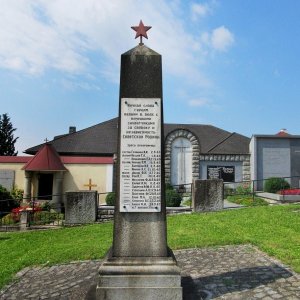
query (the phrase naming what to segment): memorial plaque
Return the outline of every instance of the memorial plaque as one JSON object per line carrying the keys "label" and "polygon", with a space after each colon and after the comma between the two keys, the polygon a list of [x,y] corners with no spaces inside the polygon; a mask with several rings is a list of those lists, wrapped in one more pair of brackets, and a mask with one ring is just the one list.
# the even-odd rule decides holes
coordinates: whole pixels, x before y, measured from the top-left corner
{"label": "memorial plaque", "polygon": [[157,98],[121,98],[121,128],[120,161],[120,212],[161,212],[161,99]]}
{"label": "memorial plaque", "polygon": [[210,179],[221,179],[225,182],[234,182],[235,180],[235,167],[233,166],[208,166],[207,169],[207,178]]}

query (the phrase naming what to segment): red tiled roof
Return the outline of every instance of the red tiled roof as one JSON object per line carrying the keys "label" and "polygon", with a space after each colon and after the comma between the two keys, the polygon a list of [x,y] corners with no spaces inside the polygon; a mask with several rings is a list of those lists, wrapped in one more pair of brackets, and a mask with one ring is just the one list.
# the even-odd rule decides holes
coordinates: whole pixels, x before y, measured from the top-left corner
{"label": "red tiled roof", "polygon": [[36,154],[22,169],[28,171],[66,171],[66,169],[61,160],[58,154],[54,148],[51,144],[45,144]]}
{"label": "red tiled roof", "polygon": [[281,137],[287,137],[292,135],[283,130],[281,130],[275,135]]}

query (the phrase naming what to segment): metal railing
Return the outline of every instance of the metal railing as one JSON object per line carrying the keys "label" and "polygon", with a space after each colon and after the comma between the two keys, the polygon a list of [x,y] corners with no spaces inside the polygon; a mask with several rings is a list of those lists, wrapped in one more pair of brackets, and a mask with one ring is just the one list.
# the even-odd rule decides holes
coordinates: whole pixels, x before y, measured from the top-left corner
{"label": "metal railing", "polygon": [[[63,202],[61,203],[54,204],[47,200],[40,200],[39,197],[33,197],[29,199],[18,200],[14,199],[8,199],[0,200],[0,231],[20,230],[22,226],[34,228],[38,227],[45,228],[52,226],[62,226],[64,223],[64,207]],[[56,196],[65,197],[62,193],[61,195],[46,195],[52,198]],[[27,216],[24,218],[25,214]]]}

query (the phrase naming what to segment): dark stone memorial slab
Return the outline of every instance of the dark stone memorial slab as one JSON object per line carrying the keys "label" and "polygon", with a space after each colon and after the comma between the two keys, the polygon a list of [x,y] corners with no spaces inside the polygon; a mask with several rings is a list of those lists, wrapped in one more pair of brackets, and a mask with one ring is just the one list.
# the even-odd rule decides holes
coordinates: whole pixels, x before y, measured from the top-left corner
{"label": "dark stone memorial slab", "polygon": [[83,224],[94,223],[97,217],[97,191],[80,191],[76,192],[66,192],[65,209],[65,225],[79,224]]}
{"label": "dark stone memorial slab", "polygon": [[165,196],[164,198],[164,165],[162,161],[164,156],[162,140],[164,136],[163,128],[162,73],[161,56],[141,43],[139,45],[121,56],[121,68],[119,114],[119,123],[117,189],[117,198],[115,210],[113,244],[99,271],[100,276],[96,292],[98,299],[128,299],[132,300],[143,299],[169,299],[176,300],[182,299],[182,293],[180,271],[172,252],[167,245]]}
{"label": "dark stone memorial slab", "polygon": [[224,193],[223,180],[217,179],[210,179],[208,180],[195,180],[193,181],[192,204],[192,208],[194,212],[202,212],[215,211],[222,210],[224,206]]}

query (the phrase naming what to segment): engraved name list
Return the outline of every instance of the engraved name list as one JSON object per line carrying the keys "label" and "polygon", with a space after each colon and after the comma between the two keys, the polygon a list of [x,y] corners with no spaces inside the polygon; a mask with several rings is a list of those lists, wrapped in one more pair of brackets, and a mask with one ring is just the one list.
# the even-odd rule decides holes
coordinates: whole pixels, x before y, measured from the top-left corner
{"label": "engraved name list", "polygon": [[161,114],[161,99],[155,98],[121,98],[121,140],[120,163],[120,212],[161,212]]}

